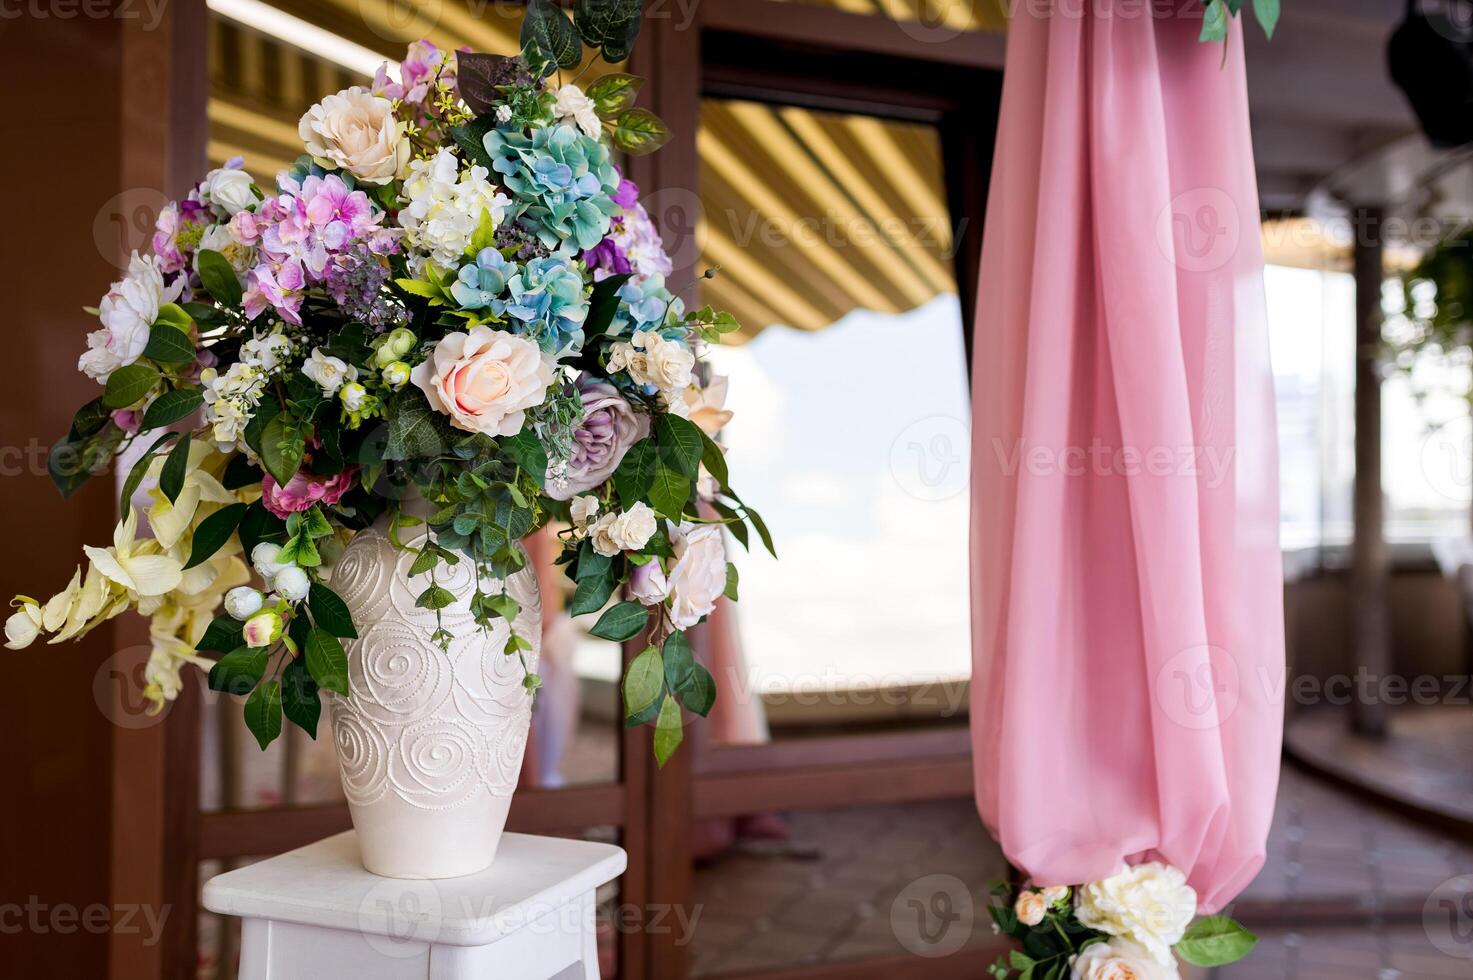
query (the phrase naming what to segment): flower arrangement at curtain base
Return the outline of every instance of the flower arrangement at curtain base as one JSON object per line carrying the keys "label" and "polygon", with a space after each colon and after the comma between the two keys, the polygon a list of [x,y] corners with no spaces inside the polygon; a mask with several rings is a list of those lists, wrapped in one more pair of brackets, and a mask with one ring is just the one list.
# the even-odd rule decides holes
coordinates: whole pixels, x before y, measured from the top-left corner
{"label": "flower arrangement at curtain base", "polygon": [[[705,716],[717,693],[683,635],[738,589],[723,533],[773,547],[763,520],[732,491],[718,434],[724,383],[704,370],[702,351],[738,326],[728,313],[689,309],[664,283],[672,263],[612,152],[650,153],[669,137],[659,118],[634,104],[642,80],[615,71],[580,87],[554,75],[584,63],[585,45],[613,62],[627,57],[641,18],[636,0],[577,5],[573,18],[548,0],[531,0],[517,57],[439,51],[427,41],[412,44],[396,80],[384,67],[371,83],[328,96],[300,118],[304,156],[265,187],[233,159],[160,213],[150,255],[133,255],[126,275],[103,297],[78,367],[102,387],[51,452],[48,469],[65,495],[124,454],[134,461],[122,488],[120,521],[111,547],[86,548],[87,567],[49,601],[19,595],[5,629],[8,648],[77,638],[127,609],[151,618],[153,642],[144,691],[156,710],[178,695],[187,667],[206,668],[211,689],[245,696],[244,719],[263,748],[280,734],[284,718],[316,737],[321,690],[349,696],[350,654],[370,627],[335,586],[334,568],[356,534],[381,534],[405,560],[401,586],[434,626],[403,643],[457,652],[456,697],[466,696],[466,637],[497,638],[491,656],[520,670],[515,696],[530,702],[539,685],[524,607],[506,584],[528,570],[520,541],[552,521],[563,522],[561,563],[574,583],[572,614],[603,612],[591,632],[614,642],[649,637],[622,684],[629,723],[653,723],[661,765],[681,741],[683,708]],[[424,761],[459,760],[445,772],[411,774],[422,785],[521,757],[514,739],[425,752]],[[347,788],[355,749],[338,742]],[[150,481],[142,515],[132,499]]]}
{"label": "flower arrangement at curtain base", "polygon": [[1003,902],[989,908],[997,931],[1019,941],[1020,947],[996,962],[989,970],[997,980],[1179,980],[1178,958],[1201,967],[1221,966],[1244,958],[1257,942],[1255,937],[1232,919],[1221,916],[1196,918],[1197,896],[1179,869],[1155,862],[1133,866],[1109,878],[1078,887],[1017,888],[1005,882],[994,887],[993,894]]}

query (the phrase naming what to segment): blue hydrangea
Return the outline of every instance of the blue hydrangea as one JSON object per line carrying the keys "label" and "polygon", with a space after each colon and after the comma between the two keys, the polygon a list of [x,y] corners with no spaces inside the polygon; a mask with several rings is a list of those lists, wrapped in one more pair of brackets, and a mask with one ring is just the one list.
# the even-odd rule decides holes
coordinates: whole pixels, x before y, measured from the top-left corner
{"label": "blue hydrangea", "polygon": [[665,285],[664,277],[656,272],[650,275],[631,277],[617,292],[620,302],[610,327],[610,332],[625,335],[641,330],[648,331],[678,322],[684,312],[683,301],[671,294]]}
{"label": "blue hydrangea", "polygon": [[583,325],[589,310],[589,298],[585,292],[583,276],[565,258],[556,255],[530,260],[508,283],[509,300],[495,302],[492,310],[515,321],[520,333],[535,338],[544,351],[555,354],[580,350],[583,340]]}
{"label": "blue hydrangea", "polygon": [[482,140],[497,172],[514,199],[511,212],[523,226],[534,233],[549,250],[568,255],[595,247],[608,233],[613,215],[620,211],[612,196],[618,191],[619,176],[610,159],[608,148],[601,142],[585,135],[572,126],[558,125],[535,129],[530,136],[518,131],[490,130]]}
{"label": "blue hydrangea", "polygon": [[451,294],[462,309],[471,310],[490,308],[499,315],[496,305],[506,289],[509,281],[518,271],[517,265],[503,257],[500,251],[490,246],[478,251],[474,262],[464,265],[458,272],[456,281],[450,286]]}

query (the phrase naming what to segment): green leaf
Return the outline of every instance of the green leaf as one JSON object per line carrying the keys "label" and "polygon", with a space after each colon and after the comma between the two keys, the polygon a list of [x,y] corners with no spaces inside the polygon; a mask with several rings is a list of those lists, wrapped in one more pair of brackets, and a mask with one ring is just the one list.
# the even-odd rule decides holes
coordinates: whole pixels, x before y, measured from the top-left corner
{"label": "green leaf", "polygon": [[521,28],[520,43],[524,49],[531,43],[558,68],[569,69],[576,67],[582,61],[582,46],[572,24],[562,10],[550,0],[531,0]]}
{"label": "green leaf", "polygon": [[243,645],[243,623],[228,615],[223,614],[218,616],[212,621],[195,647],[197,651],[227,652],[236,650]]}
{"label": "green leaf", "polygon": [[734,563],[728,562],[726,572],[726,580],[723,595],[732,601],[739,601],[738,593],[739,579],[739,575],[737,567]]}
{"label": "green leaf", "polygon": [[304,653],[307,668],[314,680],[323,688],[345,696],[349,693],[348,665],[346,655],[340,642],[332,633],[323,628],[314,628],[307,638]]}
{"label": "green leaf", "polygon": [[613,478],[620,501],[626,509],[641,501],[649,491],[655,476],[658,450],[653,440],[644,439],[630,447],[616,469]]}
{"label": "green leaf", "polygon": [[623,685],[624,704],[626,717],[633,717],[646,710],[658,700],[664,685],[664,671],[661,655],[655,647],[650,646],[633,659],[626,672]]}
{"label": "green leaf", "polygon": [[625,20],[610,28],[602,49],[603,59],[612,65],[621,62],[629,57],[640,29],[641,15],[636,2],[632,14]]}
{"label": "green leaf", "polygon": [[431,299],[443,299],[445,291],[436,284],[422,280],[407,278],[400,278],[395,280],[395,284],[405,292],[415,296]]}
{"label": "green leaf", "polygon": [[[486,134],[494,125],[494,116],[484,115],[466,124],[449,128],[449,134],[461,151],[464,159],[471,164],[483,166],[489,171],[493,170],[494,162],[486,150],[483,142]],[[466,53],[457,55],[457,81],[462,94],[471,85],[471,77],[466,74],[467,59],[486,58],[506,59],[495,55],[472,55]],[[494,101],[505,97],[488,85],[490,100]],[[487,113],[491,108],[491,103],[486,101],[478,111]],[[467,102],[475,110],[477,105]]]}
{"label": "green leaf", "polygon": [[141,430],[147,430],[169,425],[188,417],[203,404],[203,393],[199,388],[189,387],[165,392],[152,402],[146,410],[140,425]]}
{"label": "green leaf", "polygon": [[613,593],[616,584],[611,573],[603,576],[590,576],[579,580],[569,607],[570,614],[575,616],[595,612],[602,608]]}
{"label": "green leaf", "polygon": [[696,663],[694,658],[692,649],[684,632],[677,631],[670,634],[664,642],[663,651],[664,676],[665,684],[670,690],[679,692],[687,686]]}
{"label": "green leaf", "polygon": [[1218,41],[1224,41],[1226,37],[1228,28],[1227,12],[1222,0],[1207,0],[1207,4],[1204,10],[1203,24],[1199,38],[1199,42]]}
{"label": "green leaf", "polygon": [[[638,17],[640,10],[640,0],[574,0],[573,7],[575,25],[579,35],[589,47],[599,47],[614,39],[623,37],[628,20]],[[623,59],[615,58],[610,63]]]}
{"label": "green leaf", "polygon": [[268,540],[279,542],[285,541],[284,521],[267,511],[263,504],[258,500],[249,506],[246,514],[240,523],[239,535],[244,553],[248,557],[258,543]]}
{"label": "green leaf", "polygon": [[654,753],[658,764],[661,768],[674,753],[683,739],[683,725],[679,706],[674,697],[667,693],[664,697],[656,723],[656,730],[654,738]]}
{"label": "green leaf", "polygon": [[575,581],[595,576],[600,577],[610,576],[612,572],[612,558],[598,553],[592,546],[591,542],[585,541],[580,552],[574,576]]}
{"label": "green leaf", "polygon": [[640,107],[634,107],[623,112],[614,121],[612,136],[615,145],[632,155],[644,155],[657,150],[669,140],[671,134],[663,120],[648,110]]}
{"label": "green leaf", "polygon": [[237,529],[248,508],[245,503],[236,503],[225,506],[200,522],[193,535],[189,559],[183,567],[187,570],[208,560],[215,555]]}
{"label": "green leaf", "polygon": [[314,581],[309,588],[308,607],[316,626],[340,638],[354,639],[358,636],[349,610],[344,601],[330,587]]}
{"label": "green leaf", "polygon": [[660,460],[692,480],[697,478],[704,450],[704,436],[700,428],[687,419],[671,414],[659,414],[655,420],[655,434],[660,452]]}
{"label": "green leaf", "polygon": [[649,613],[640,603],[631,601],[619,602],[607,610],[589,631],[591,635],[612,641],[621,642],[634,636],[643,630],[649,619]]}
{"label": "green leaf", "polygon": [[135,363],[117,369],[110,374],[105,386],[103,396],[103,404],[110,409],[120,409],[132,406],[145,397],[160,380],[160,373],[152,366],[142,363]]}
{"label": "green leaf", "polygon": [[282,724],[282,695],[280,683],[274,679],[260,685],[247,699],[243,709],[244,720],[263,750],[280,735]]}
{"label": "green leaf", "polygon": [[658,462],[648,494],[650,503],[661,515],[679,521],[683,513],[684,506],[690,495],[691,481],[675,470],[669,468],[662,462]]}
{"label": "green leaf", "polygon": [[77,441],[94,434],[103,428],[111,417],[111,412],[104,404],[100,396],[84,404],[74,416],[68,434],[69,441]]}
{"label": "green leaf", "polygon": [[302,430],[286,414],[278,414],[267,423],[261,437],[261,456],[265,468],[279,486],[285,486],[299,470],[305,454],[305,440]]}
{"label": "green leaf", "polygon": [[315,544],[310,536],[304,533],[298,533],[290,538],[283,547],[278,559],[279,562],[296,564],[305,567],[318,567],[321,563],[321,556]]}
{"label": "green leaf", "polygon": [[431,408],[422,398],[400,399],[398,410],[390,420],[388,440],[383,452],[383,458],[392,461],[439,456],[445,452],[445,446],[435,423]]}
{"label": "green leaf", "polygon": [[167,458],[161,470],[159,480],[159,488],[171,504],[176,501],[182,489],[188,470],[188,465],[191,436],[187,431],[181,437]]}
{"label": "green leaf", "polygon": [[631,278],[632,274],[617,274],[606,278],[595,283],[589,300],[589,308],[584,320],[584,332],[586,337],[592,337],[605,333],[617,312],[621,300],[618,294],[619,289]]}
{"label": "green leaf", "polygon": [[1256,945],[1258,938],[1234,920],[1225,916],[1212,916],[1199,919],[1192,923],[1174,949],[1181,958],[1192,964],[1203,967],[1215,967],[1235,962],[1246,956]]}
{"label": "green leaf", "polygon": [[633,105],[638,93],[644,82],[643,78],[630,74],[613,72],[596,78],[587,88],[585,94],[594,102],[596,110],[600,118],[608,119],[616,116]]}
{"label": "green leaf", "polygon": [[131,509],[131,499],[149,469],[153,458],[165,442],[178,436],[176,432],[165,432],[158,436],[145,452],[134,464],[124,482],[120,497],[120,510],[125,519]]}
{"label": "green leaf", "polygon": [[703,717],[708,715],[716,700],[716,687],[714,679],[707,669],[699,663],[695,663],[686,684],[679,692],[680,700],[686,708]]}
{"label": "green leaf", "polygon": [[455,595],[443,587],[436,585],[431,585],[416,600],[416,607],[434,610],[443,609],[455,603]]}
{"label": "green leaf", "polygon": [[245,646],[224,655],[211,667],[208,677],[208,685],[211,690],[233,695],[244,695],[257,685],[265,671],[270,653],[268,648],[251,649]]}
{"label": "green leaf", "polygon": [[168,364],[185,364],[193,361],[196,356],[194,344],[187,334],[177,327],[164,323],[156,323],[151,329],[148,341],[143,356],[157,362]]}
{"label": "green leaf", "polygon": [[[433,570],[440,562],[440,557],[434,545],[427,538],[425,544],[420,550],[407,572],[407,577],[413,578],[427,573]],[[470,534],[469,530],[457,533]],[[457,520],[467,515],[460,515]]]}
{"label": "green leaf", "polygon": [[320,505],[314,504],[303,516],[304,529],[307,535],[313,539],[319,539],[331,535],[333,531],[333,527],[321,510]]}
{"label": "green leaf", "polygon": [[[505,94],[499,90],[498,83],[505,75],[506,63],[512,59],[502,55],[462,52],[456,52],[456,85],[458,93],[470,109],[480,117],[465,127],[456,127],[451,131],[453,137],[460,141],[454,130],[481,126],[482,136],[494,123],[494,119],[486,114],[491,113],[495,105],[505,100]],[[487,169],[491,169],[491,164],[486,162]]]}
{"label": "green leaf", "polygon": [[1280,7],[1279,0],[1253,0],[1253,6],[1256,17],[1268,38],[1272,39],[1280,14]]}
{"label": "green leaf", "polygon": [[196,264],[202,284],[211,297],[224,306],[234,308],[241,304],[243,293],[239,279],[227,259],[219,252],[202,248],[196,255]]}
{"label": "green leaf", "polygon": [[534,479],[539,487],[544,485],[548,463],[546,451],[530,427],[526,427],[516,435],[499,439],[498,443],[502,450],[515,461],[520,468]]}
{"label": "green leaf", "polygon": [[701,458],[701,462],[721,489],[726,489],[729,481],[729,475],[725,455],[718,444],[697,427],[701,434],[703,448]]}
{"label": "green leaf", "polygon": [[302,658],[292,659],[284,671],[282,679],[285,716],[315,740],[321,709],[318,685],[311,676]]}

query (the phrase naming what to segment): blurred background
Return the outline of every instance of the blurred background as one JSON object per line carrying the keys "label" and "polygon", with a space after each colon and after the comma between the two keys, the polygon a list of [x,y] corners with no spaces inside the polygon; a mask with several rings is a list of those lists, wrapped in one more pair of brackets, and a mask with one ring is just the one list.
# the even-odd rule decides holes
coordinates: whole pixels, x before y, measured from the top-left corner
{"label": "blurred background", "polygon": [[[627,164],[677,266],[671,285],[737,315],[744,329],[710,360],[731,382],[724,442],[779,543],[782,561],[738,550],[742,604],[718,610],[697,644],[723,690],[717,708],[662,772],[652,766],[647,731],[623,729],[616,686],[628,650],[587,635],[588,622],[559,613],[560,575],[548,573],[542,692],[511,829],[615,841],[630,851],[630,872],[600,895],[603,973],[622,978],[980,977],[999,950],[985,913],[989,884],[1010,872],[971,804],[967,523],[970,337],[976,270],[1004,60],[1006,11],[991,0],[673,0],[650,5],[629,70],[651,78],[642,99],[677,131],[665,151]],[[1286,766],[1267,867],[1232,912],[1263,937],[1259,950],[1220,978],[1466,977],[1473,971],[1473,771],[1470,767],[1473,443],[1467,335],[1429,326],[1437,290],[1423,264],[1473,216],[1473,168],[1458,135],[1436,121],[1470,115],[1469,25],[1458,2],[1413,41],[1394,82],[1387,45],[1409,9],[1398,0],[1288,0],[1274,41],[1248,30],[1249,75],[1279,420],[1288,643]],[[360,83],[417,37],[447,48],[514,53],[522,7],[488,0],[32,0],[3,9],[5,175],[12,220],[2,243],[8,380],[0,389],[0,448],[10,522],[0,593],[63,583],[82,544],[110,534],[116,495],[95,484],[63,507],[45,476],[44,453],[90,384],[72,370],[92,303],[151,232],[158,208],[209,168],[237,156],[261,179],[298,156],[297,118],[325,93]],[[202,912],[197,890],[208,877],[348,827],[328,726],[315,742],[293,728],[262,754],[244,729],[239,704],[191,683],[161,719],[146,716],[136,688],[148,641],[142,626],[119,619],[78,646],[7,653],[0,716],[9,799],[0,840],[0,976],[235,978],[239,922]],[[55,909],[106,908],[108,928],[59,927]]]}

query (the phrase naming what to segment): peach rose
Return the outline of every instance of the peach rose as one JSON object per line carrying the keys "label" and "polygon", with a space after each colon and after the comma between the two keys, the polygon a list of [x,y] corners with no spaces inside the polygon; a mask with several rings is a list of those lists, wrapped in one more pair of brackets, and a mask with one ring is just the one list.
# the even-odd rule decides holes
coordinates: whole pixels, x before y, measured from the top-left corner
{"label": "peach rose", "polygon": [[1016,901],[1014,910],[1019,922],[1027,926],[1036,926],[1043,922],[1049,904],[1041,893],[1034,891],[1024,891]]}
{"label": "peach rose", "polygon": [[431,407],[449,416],[453,427],[492,436],[511,436],[522,430],[526,410],[542,404],[555,373],[555,362],[531,340],[478,325],[466,333],[450,333],[440,340],[429,359],[414,368],[410,380],[424,392]]}
{"label": "peach rose", "polygon": [[300,119],[298,131],[307,151],[319,166],[343,169],[365,184],[380,185],[388,183],[405,170],[411,149],[404,132],[404,123],[394,117],[393,104],[361,87],[351,87],[326,98],[309,109]]}

